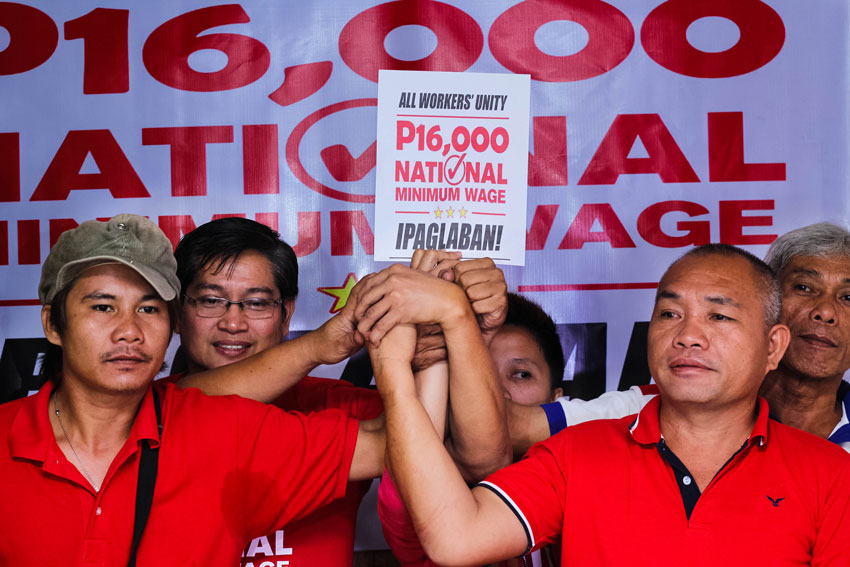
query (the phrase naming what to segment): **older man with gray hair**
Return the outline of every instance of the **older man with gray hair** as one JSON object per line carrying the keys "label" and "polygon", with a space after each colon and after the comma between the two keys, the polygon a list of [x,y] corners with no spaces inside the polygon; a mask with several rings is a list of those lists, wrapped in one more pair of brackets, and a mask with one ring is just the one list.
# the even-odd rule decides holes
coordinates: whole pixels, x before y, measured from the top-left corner
{"label": "older man with gray hair", "polygon": [[850,406],[850,384],[842,379],[850,364],[850,231],[829,223],[819,223],[788,232],[773,243],[764,259],[778,275],[782,291],[782,321],[791,329],[791,342],[779,366],[766,376],[761,392],[768,401],[774,414],[783,422],[839,444],[850,452],[850,422],[847,417]]}

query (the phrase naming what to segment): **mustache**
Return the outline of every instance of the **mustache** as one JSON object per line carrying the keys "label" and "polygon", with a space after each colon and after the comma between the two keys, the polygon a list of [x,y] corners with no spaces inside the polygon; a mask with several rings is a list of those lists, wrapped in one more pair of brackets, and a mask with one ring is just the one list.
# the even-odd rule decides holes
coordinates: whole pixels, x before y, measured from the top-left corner
{"label": "mustache", "polygon": [[107,362],[118,359],[131,359],[146,363],[150,362],[154,359],[152,356],[139,349],[130,347],[120,347],[104,353],[99,356],[101,362]]}

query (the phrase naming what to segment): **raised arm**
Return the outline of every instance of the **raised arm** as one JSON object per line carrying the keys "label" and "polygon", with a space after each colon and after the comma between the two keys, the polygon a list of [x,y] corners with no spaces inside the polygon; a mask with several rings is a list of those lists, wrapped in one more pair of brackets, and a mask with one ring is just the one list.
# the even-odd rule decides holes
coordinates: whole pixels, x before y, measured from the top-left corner
{"label": "raised arm", "polygon": [[[487,350],[488,366],[480,369],[471,368],[465,357],[456,364],[450,364],[450,391],[449,418],[450,434],[446,441],[447,448],[467,481],[475,482],[512,462],[512,453],[505,411],[505,399]],[[503,273],[489,258],[462,261],[454,266],[454,280],[466,295],[476,318],[481,338],[486,346],[504,323],[507,311],[507,288]]]}
{"label": "raised arm", "polygon": [[[384,470],[378,492],[377,510],[381,521],[382,529],[386,541],[395,556],[403,565],[429,567],[434,565],[426,556],[417,536],[411,520],[401,500],[388,471]],[[442,438],[445,434],[446,416],[446,407],[448,400],[448,364],[444,361],[431,365],[426,369],[415,373],[414,377],[417,396],[428,414],[438,437]]]}
{"label": "raised arm", "polygon": [[521,554],[525,549],[527,539],[522,526],[506,505],[493,493],[483,488],[469,489],[444,447],[442,440],[433,427],[429,415],[419,401],[410,365],[415,343],[415,331],[411,327],[403,325],[395,328],[384,337],[379,347],[371,347],[370,352],[378,386],[384,400],[387,423],[388,457],[400,493],[407,506],[415,528],[428,555],[439,565],[477,565]]}
{"label": "raised arm", "polygon": [[[416,388],[417,394],[430,412],[433,428],[441,438],[444,436],[448,393],[448,362],[443,359],[431,361],[427,366],[416,373]],[[374,420],[361,422],[349,479],[354,480],[379,476],[383,468],[386,438],[383,416]],[[354,312],[364,312],[382,297],[383,289],[368,279],[376,277],[371,275],[363,279],[346,306]],[[412,280],[420,283],[427,282],[451,286],[426,273],[402,267],[404,272],[414,276]],[[421,336],[410,358],[405,357],[409,366],[412,359],[421,352]],[[423,293],[428,286],[411,290]],[[419,314],[414,316],[425,320],[430,316]],[[365,290],[372,290],[367,295]]]}
{"label": "raised arm", "polygon": [[[489,353],[484,343],[475,315],[463,289],[459,286],[396,264],[374,276],[363,289],[357,310],[358,328],[376,346],[387,330],[399,323],[439,324],[448,346],[448,358],[450,373],[450,397],[454,415],[450,421],[452,429],[452,449],[465,476],[471,480],[479,480],[488,473],[510,463],[511,451],[504,412],[504,401]],[[489,288],[489,280],[472,277],[477,270],[471,269],[461,273],[471,282],[467,287],[474,291],[478,285]],[[477,301],[485,305],[491,297],[482,293]]]}

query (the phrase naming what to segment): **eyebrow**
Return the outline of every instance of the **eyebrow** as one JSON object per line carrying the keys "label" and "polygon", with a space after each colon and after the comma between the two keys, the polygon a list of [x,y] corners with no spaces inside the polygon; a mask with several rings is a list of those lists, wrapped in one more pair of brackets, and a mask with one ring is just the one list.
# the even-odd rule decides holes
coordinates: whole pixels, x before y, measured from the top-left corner
{"label": "eyebrow", "polygon": [[[702,299],[707,302],[722,305],[726,305],[734,307],[740,307],[739,303],[733,299],[727,296],[714,295],[712,296],[706,296]],[[656,295],[655,303],[662,299],[671,299],[675,300],[681,297],[678,293],[668,290],[660,290]]]}
{"label": "eyebrow", "polygon": [[819,271],[809,268],[796,268],[791,272],[795,274],[800,274],[807,275],[821,279],[824,277]]}
{"label": "eyebrow", "polygon": [[728,305],[734,307],[740,307],[740,304],[731,298],[726,296],[707,296],[703,299],[708,302],[717,304],[722,305]]}
{"label": "eyebrow", "polygon": [[679,294],[668,290],[659,290],[656,295],[655,300],[656,304],[660,299],[679,299]]}
{"label": "eyebrow", "polygon": [[[809,268],[796,268],[791,272],[794,274],[807,275],[821,280],[824,278],[822,273],[816,270]],[[850,277],[844,277],[842,281],[846,284],[846,283],[850,283]]]}
{"label": "eyebrow", "polygon": [[82,301],[93,300],[115,300],[116,296],[104,292],[96,291],[82,297]]}
{"label": "eyebrow", "polygon": [[208,290],[213,291],[224,294],[224,290],[221,286],[214,284],[210,284],[204,283],[206,284],[199,284],[197,287],[198,291],[203,290]]}
{"label": "eyebrow", "polygon": [[[90,300],[92,301],[111,300],[113,301],[117,299],[116,295],[98,291],[96,291],[86,295],[81,300],[86,301]],[[157,293],[145,294],[141,299],[142,302],[159,300],[160,301],[164,301]]]}
{"label": "eyebrow", "polygon": [[[197,291],[206,290],[213,291],[222,295],[225,295],[225,290],[221,285],[205,283],[197,286]],[[261,287],[248,288],[245,292],[246,295],[260,293],[266,293],[270,295],[274,295],[274,291],[268,287],[265,286]]]}
{"label": "eyebrow", "polygon": [[[112,294],[98,291],[96,291],[82,297],[81,301],[116,301],[118,297]],[[147,294],[142,297],[140,302],[157,301],[165,301],[156,293],[150,293],[152,294]]]}

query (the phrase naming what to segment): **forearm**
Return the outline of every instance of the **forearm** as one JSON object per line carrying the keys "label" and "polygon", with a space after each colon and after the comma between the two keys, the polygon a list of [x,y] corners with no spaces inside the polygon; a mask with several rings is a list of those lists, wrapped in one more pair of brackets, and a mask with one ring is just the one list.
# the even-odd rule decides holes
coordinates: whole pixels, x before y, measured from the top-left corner
{"label": "forearm", "polygon": [[177,382],[181,388],[196,387],[209,395],[227,395],[234,394],[266,403],[271,403],[321,363],[318,355],[321,351],[321,345],[317,344],[316,330],[299,337],[272,347],[245,360],[217,368],[187,375]]}
{"label": "forearm", "polygon": [[445,437],[448,397],[449,369],[447,361],[441,361],[425,369],[415,373],[414,378],[418,398],[428,414],[435,430],[440,438]]}
{"label": "forearm", "polygon": [[[377,384],[384,403],[387,437],[387,459],[397,486],[426,552],[435,563],[448,567],[452,565],[477,565],[519,554],[526,546],[525,530],[507,506],[491,491],[481,488],[470,491],[443,445],[443,440],[434,428],[430,417],[419,399],[411,368],[417,334],[410,324],[401,324],[394,327],[379,345],[371,344],[370,353]],[[459,312],[451,308],[470,310],[465,300],[438,304],[449,309],[435,316],[426,309],[437,304],[421,300],[427,294],[419,293],[413,299],[427,311],[414,318],[416,323],[439,322],[442,328],[454,328],[452,321]],[[448,302],[452,293],[457,293],[456,288],[450,287],[439,294],[439,300]]]}
{"label": "forearm", "polygon": [[549,424],[544,410],[539,406],[527,406],[510,401],[506,401],[510,438],[514,459],[517,460],[523,456],[532,445],[549,437]]}
{"label": "forearm", "polygon": [[402,385],[395,379],[392,389],[381,387],[383,373],[406,371],[401,365],[376,365],[375,371],[384,401],[387,424],[387,460],[391,466],[398,490],[407,507],[414,526],[426,551],[440,564],[438,557],[445,555],[464,556],[458,542],[470,541],[463,535],[478,513],[476,502],[432,426],[430,417],[418,399],[413,381]]}
{"label": "forearm", "polygon": [[383,469],[386,450],[386,427],[383,415],[373,419],[359,422],[358,435],[349,475],[349,481],[367,480],[379,477]]}
{"label": "forearm", "polygon": [[448,352],[450,373],[449,390],[450,401],[449,414],[450,436],[447,447],[466,480],[475,482],[510,463],[512,459],[511,447],[505,414],[505,401],[489,352],[485,346],[475,318],[470,312],[468,316],[459,318],[450,326],[444,327]]}
{"label": "forearm", "polygon": [[[404,565],[424,567],[437,567],[426,556],[417,536],[412,522],[394,484],[389,472],[385,469],[381,479],[378,495],[377,508],[385,538],[393,553]],[[414,377],[417,396],[428,414],[439,439],[445,437],[446,415],[446,408],[448,400],[448,364],[446,360],[434,364],[415,373]]]}
{"label": "forearm", "polygon": [[615,419],[638,413],[648,401],[658,394],[657,387],[653,386],[633,386],[626,391],[615,391],[607,392],[596,398],[588,401],[577,399],[568,400],[561,398],[554,403],[544,404],[548,409],[548,415],[542,406],[525,406],[507,401],[510,433],[515,457],[520,458],[533,444],[545,439],[558,432],[564,427],[599,419]]}
{"label": "forearm", "polygon": [[[385,464],[386,438],[386,421],[385,414],[372,420],[361,421],[358,434],[358,439],[351,470],[349,476],[350,481],[377,477]],[[446,361],[434,365],[416,374],[414,387],[416,394],[429,417],[431,427],[440,439],[444,438],[445,431],[447,396],[448,398],[448,369]],[[400,363],[398,371],[409,374],[412,372],[409,364]]]}

